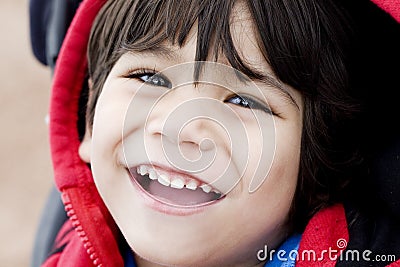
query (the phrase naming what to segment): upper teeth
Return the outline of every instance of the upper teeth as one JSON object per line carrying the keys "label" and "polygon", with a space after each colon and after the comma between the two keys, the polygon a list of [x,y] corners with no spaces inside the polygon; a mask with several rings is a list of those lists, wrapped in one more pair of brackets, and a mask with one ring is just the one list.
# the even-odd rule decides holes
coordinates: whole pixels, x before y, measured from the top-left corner
{"label": "upper teeth", "polygon": [[141,165],[137,167],[137,173],[143,176],[147,175],[152,180],[156,180],[161,184],[165,186],[169,186],[173,188],[179,189],[186,188],[191,190],[195,190],[199,187],[206,193],[215,192],[213,193],[222,194],[218,191],[207,184],[198,182],[197,180],[178,177],[171,178],[165,174],[161,174],[157,173],[158,172],[149,166]]}

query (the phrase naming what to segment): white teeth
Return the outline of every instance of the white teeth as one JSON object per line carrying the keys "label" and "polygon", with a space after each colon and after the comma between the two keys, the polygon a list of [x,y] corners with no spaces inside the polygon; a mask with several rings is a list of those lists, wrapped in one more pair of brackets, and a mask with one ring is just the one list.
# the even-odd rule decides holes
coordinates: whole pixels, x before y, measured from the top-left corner
{"label": "white teeth", "polygon": [[157,180],[158,178],[158,177],[154,170],[150,170],[149,174],[149,178],[152,180]]}
{"label": "white teeth", "polygon": [[148,174],[149,179],[156,181],[157,181],[164,186],[168,187],[169,186],[176,189],[181,189],[185,188],[191,190],[195,190],[199,187],[206,193],[208,193],[212,192],[217,194],[221,194],[219,191],[211,187],[210,185],[202,183],[200,186],[198,181],[193,179],[183,179],[176,177],[172,179],[170,179],[167,175],[163,174],[158,174],[154,169],[149,167],[145,165],[141,165],[137,167],[137,173],[143,176],[147,175]]}
{"label": "white teeth", "polygon": [[165,186],[169,186],[170,185],[170,181],[168,177],[164,175],[159,175],[158,178],[158,182],[163,185]]}
{"label": "white teeth", "polygon": [[209,193],[211,190],[212,189],[211,186],[204,184],[200,186],[205,193]]}
{"label": "white teeth", "polygon": [[141,175],[146,175],[148,172],[147,168],[145,167],[147,166],[141,165],[139,168],[138,173]]}
{"label": "white teeth", "polygon": [[186,184],[186,188],[192,190],[196,190],[197,188],[197,182],[193,180],[190,180],[189,183]]}
{"label": "white teeth", "polygon": [[171,186],[172,188],[181,189],[185,186],[184,183],[184,181],[178,178],[176,178],[171,181]]}

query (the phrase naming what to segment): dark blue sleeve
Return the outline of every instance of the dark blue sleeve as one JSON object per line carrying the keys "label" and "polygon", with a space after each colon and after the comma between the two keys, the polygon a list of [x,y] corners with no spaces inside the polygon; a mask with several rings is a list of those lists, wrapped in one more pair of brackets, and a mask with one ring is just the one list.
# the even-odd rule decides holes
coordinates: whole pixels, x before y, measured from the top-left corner
{"label": "dark blue sleeve", "polygon": [[130,247],[128,246],[127,245],[125,250],[124,257],[124,267],[136,267],[136,264],[134,259],[134,255]]}
{"label": "dark blue sleeve", "polygon": [[269,252],[266,246],[260,255],[259,253],[257,256],[263,255],[264,257],[262,260],[269,258],[269,260],[263,267],[294,267],[296,264],[296,260],[298,253],[299,246],[301,238],[301,234],[295,234],[288,238],[279,248]]}

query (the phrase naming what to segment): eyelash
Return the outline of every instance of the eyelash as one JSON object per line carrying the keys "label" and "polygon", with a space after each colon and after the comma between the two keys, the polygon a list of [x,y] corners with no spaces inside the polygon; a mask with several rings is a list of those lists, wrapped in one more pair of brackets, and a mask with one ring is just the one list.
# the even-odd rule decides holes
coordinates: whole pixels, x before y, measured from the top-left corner
{"label": "eyelash", "polygon": [[[277,115],[265,104],[260,103],[260,101],[256,100],[253,98],[248,96],[235,94],[229,97],[223,102],[228,103],[232,103],[240,106],[244,108],[255,110],[260,110],[265,112],[271,115]],[[230,102],[230,100],[234,100],[234,102]]]}
{"label": "eyelash", "polygon": [[[141,81],[142,83],[146,83],[158,87],[165,87],[171,89],[173,84],[164,76],[154,69],[156,68],[150,69],[141,68],[127,72],[130,74],[124,76],[124,78],[133,79]],[[228,97],[223,103],[231,103],[242,107],[248,109],[260,110],[265,112],[271,115],[277,115],[265,104],[263,104],[251,97],[243,95],[239,95],[235,94]],[[147,80],[143,79],[142,76],[147,76]],[[151,81],[159,83],[162,84],[155,84]],[[234,100],[233,103],[229,101]],[[156,80],[154,79],[159,78]]]}
{"label": "eyelash", "polygon": [[[126,78],[132,79],[139,80],[144,83],[154,86],[159,87],[165,87],[169,89],[173,88],[172,87],[172,84],[166,77],[162,75],[154,69],[150,70],[148,69],[143,68],[132,71],[129,71],[129,75],[123,76]],[[144,76],[147,76],[147,79],[143,79]]]}

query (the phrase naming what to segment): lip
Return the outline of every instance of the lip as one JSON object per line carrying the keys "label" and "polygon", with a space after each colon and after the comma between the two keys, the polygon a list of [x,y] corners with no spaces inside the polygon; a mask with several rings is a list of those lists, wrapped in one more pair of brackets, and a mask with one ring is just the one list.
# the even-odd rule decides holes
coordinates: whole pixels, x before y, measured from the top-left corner
{"label": "lip", "polygon": [[135,166],[130,168],[125,168],[131,180],[134,187],[142,199],[145,205],[158,212],[165,214],[177,216],[187,216],[200,213],[205,211],[206,209],[219,203],[225,198],[225,195],[218,199],[203,203],[189,206],[176,205],[164,202],[158,199],[145,190],[139,183],[135,177],[134,178],[135,171],[130,171],[130,169],[135,169],[141,165],[146,165],[158,168],[168,173],[177,173],[181,175],[187,176],[193,179],[203,182],[203,181],[189,174],[181,172],[178,172],[167,167],[163,167],[159,165],[151,164],[139,164]]}

